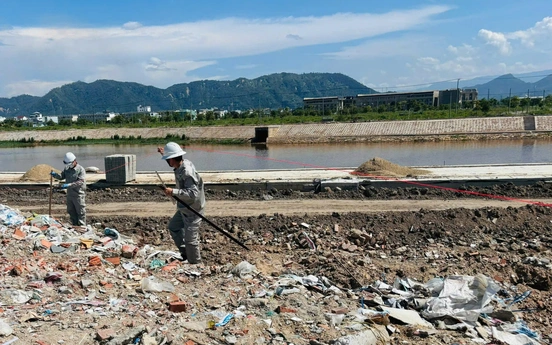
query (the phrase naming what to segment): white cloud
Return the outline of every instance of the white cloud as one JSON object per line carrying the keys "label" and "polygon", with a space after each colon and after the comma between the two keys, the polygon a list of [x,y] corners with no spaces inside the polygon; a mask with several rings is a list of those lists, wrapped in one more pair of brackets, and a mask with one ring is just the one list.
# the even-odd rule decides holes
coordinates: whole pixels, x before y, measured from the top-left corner
{"label": "white cloud", "polygon": [[[552,17],[546,17],[541,21],[537,22],[534,26],[525,30],[520,30],[512,32],[495,32],[484,29],[479,30],[479,35],[487,44],[492,45],[498,48],[501,54],[507,55],[512,52],[512,41],[518,41],[526,47],[531,48],[536,48],[542,51],[548,51],[552,50]],[[537,47],[537,43],[540,45]]]}
{"label": "white cloud", "polygon": [[406,35],[402,37],[387,39],[374,39],[366,41],[355,46],[348,46],[341,49],[340,51],[322,54],[322,55],[332,59],[347,60],[360,60],[370,58],[388,58],[394,56],[417,56],[424,51],[425,44],[428,40],[427,38],[420,36]]}
{"label": "white cloud", "polygon": [[537,22],[533,27],[526,30],[517,31],[507,34],[507,37],[511,39],[516,39],[521,41],[521,43],[529,47],[534,47],[536,41],[543,41],[547,43],[548,47],[550,47],[550,39],[552,39],[552,17],[546,17],[541,21]]}
{"label": "white cloud", "polygon": [[134,30],[139,28],[142,27],[142,24],[138,22],[134,22],[134,21],[132,22],[128,22],[123,25],[123,28],[129,30]]}
{"label": "white cloud", "polygon": [[504,33],[490,31],[485,29],[481,29],[477,35],[482,38],[488,44],[497,47],[501,54],[506,55],[510,54],[511,50],[511,46]]}
{"label": "white cloud", "polygon": [[243,65],[239,65],[235,66],[235,69],[252,69],[257,67],[260,65],[254,64],[247,64]]}
{"label": "white cloud", "polygon": [[[5,86],[0,94],[12,93],[17,85],[36,85],[54,80],[93,80],[100,77],[155,85],[159,87],[167,87],[176,82],[187,82],[193,79],[190,72],[215,63],[219,59],[262,54],[297,47],[346,42],[410,29],[430,21],[431,17],[449,10],[448,6],[429,6],[416,9],[394,11],[380,14],[360,13],[339,13],[325,16],[293,17],[266,19],[251,19],[231,18],[153,26],[145,26],[137,22],[128,22],[119,27],[96,28],[16,27],[0,30],[0,75]],[[35,92],[39,89],[28,89],[25,93]]]}
{"label": "white cloud", "polygon": [[431,65],[435,65],[439,64],[440,60],[432,57],[420,57],[422,58],[418,58],[418,62],[422,63],[423,64]]}
{"label": "white cloud", "polygon": [[454,46],[450,45],[447,47],[447,51],[455,55],[461,55],[472,54],[475,50],[476,49],[472,46],[467,44],[463,44],[460,46]]}

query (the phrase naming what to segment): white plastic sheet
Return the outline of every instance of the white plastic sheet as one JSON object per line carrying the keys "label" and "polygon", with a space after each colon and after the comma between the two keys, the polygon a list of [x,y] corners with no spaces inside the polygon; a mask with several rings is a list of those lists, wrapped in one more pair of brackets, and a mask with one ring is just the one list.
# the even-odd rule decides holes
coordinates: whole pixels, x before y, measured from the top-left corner
{"label": "white plastic sheet", "polygon": [[440,291],[433,290],[440,295],[430,298],[427,303],[427,309],[423,312],[423,316],[427,319],[432,319],[444,316],[451,316],[466,322],[476,322],[480,313],[489,313],[493,310],[492,306],[488,305],[492,298],[501,288],[491,279],[481,274],[476,276],[451,276],[446,278]]}

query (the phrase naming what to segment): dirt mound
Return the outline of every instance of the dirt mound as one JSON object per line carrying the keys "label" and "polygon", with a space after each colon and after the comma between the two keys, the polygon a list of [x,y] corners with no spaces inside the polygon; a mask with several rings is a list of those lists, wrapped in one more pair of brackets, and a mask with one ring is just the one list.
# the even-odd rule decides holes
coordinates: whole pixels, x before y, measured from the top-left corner
{"label": "dirt mound", "polygon": [[47,164],[40,164],[33,167],[24,174],[20,179],[20,181],[29,181],[42,182],[50,180],[50,172],[53,170],[59,173],[60,171]]}
{"label": "dirt mound", "polygon": [[352,172],[353,174],[358,175],[390,176],[391,177],[410,177],[427,174],[430,172],[422,169],[415,169],[398,165],[390,162],[378,157],[377,157],[365,162]]}

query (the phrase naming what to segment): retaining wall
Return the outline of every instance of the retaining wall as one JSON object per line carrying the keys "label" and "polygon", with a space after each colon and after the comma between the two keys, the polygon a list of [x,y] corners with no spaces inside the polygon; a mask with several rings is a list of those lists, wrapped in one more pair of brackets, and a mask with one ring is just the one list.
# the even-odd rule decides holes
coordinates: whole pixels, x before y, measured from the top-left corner
{"label": "retaining wall", "polygon": [[[267,142],[274,142],[297,139],[318,138],[362,137],[385,136],[414,136],[437,135],[486,134],[537,132],[552,132],[552,116],[536,116],[520,117],[505,117],[433,120],[401,121],[308,124],[270,126],[271,130]],[[218,126],[214,127],[156,128],[113,128],[70,130],[59,131],[37,130],[6,132],[0,132],[0,141],[18,140],[34,138],[35,141],[52,140],[65,140],[72,137],[82,136],[91,139],[111,138],[116,135],[149,138],[165,138],[167,134],[179,136],[184,135],[189,138],[194,139],[251,139],[255,137],[255,128],[260,126]]]}

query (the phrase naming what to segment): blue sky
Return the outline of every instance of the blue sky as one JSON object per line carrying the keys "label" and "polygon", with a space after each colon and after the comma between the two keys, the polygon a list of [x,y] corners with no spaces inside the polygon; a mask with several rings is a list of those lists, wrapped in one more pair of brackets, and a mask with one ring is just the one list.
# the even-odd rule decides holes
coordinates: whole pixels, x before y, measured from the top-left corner
{"label": "blue sky", "polygon": [[98,79],[129,81],[165,88],[174,84],[204,79],[231,80],[241,77],[253,78],[272,73],[340,72],[380,91],[406,89],[415,85],[460,78],[464,80],[480,76],[524,73],[552,68],[552,0],[532,0],[529,4],[519,1],[432,1],[390,0],[386,1],[274,0],[265,2],[248,0],[235,1],[135,0],[96,0],[92,1],[58,0],[1,0],[0,5],[0,98],[24,94],[42,96],[53,88],[76,81],[92,82]]}

